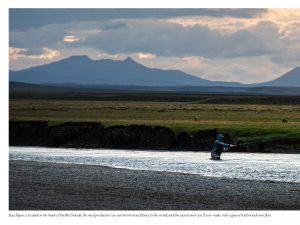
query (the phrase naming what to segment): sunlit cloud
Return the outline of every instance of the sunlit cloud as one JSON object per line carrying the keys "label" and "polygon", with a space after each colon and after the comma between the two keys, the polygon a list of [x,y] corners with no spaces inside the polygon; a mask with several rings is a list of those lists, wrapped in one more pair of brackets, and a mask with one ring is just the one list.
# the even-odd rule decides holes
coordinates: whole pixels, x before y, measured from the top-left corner
{"label": "sunlit cloud", "polygon": [[286,35],[288,32],[292,32],[294,29],[293,24],[300,22],[300,9],[268,9],[256,17],[246,18],[240,18],[227,16],[227,17],[198,16],[184,17],[177,17],[166,19],[170,23],[174,23],[186,27],[194,26],[198,25],[202,26],[206,26],[213,30],[216,30],[221,33],[225,35],[230,34],[239,30],[249,29],[255,26],[260,22],[264,21],[268,21],[274,23],[278,25],[281,33]]}
{"label": "sunlit cloud", "polygon": [[152,59],[156,58],[156,55],[155,54],[147,53],[139,53],[137,54],[139,59]]}
{"label": "sunlit cloud", "polygon": [[12,60],[16,60],[24,54],[27,50],[28,49],[23,48],[9,47],[9,59]]}
{"label": "sunlit cloud", "polygon": [[41,54],[29,55],[28,57],[35,59],[53,59],[59,56],[60,54],[61,53],[57,50],[46,48],[42,48],[43,53]]}
{"label": "sunlit cloud", "polygon": [[121,59],[124,57],[119,54],[111,54],[104,52],[100,52],[96,54],[96,58],[99,59],[109,59],[107,58],[112,59]]}
{"label": "sunlit cloud", "polygon": [[64,31],[70,34],[69,36],[80,37],[80,39],[83,37],[91,35],[100,34],[98,33],[102,32],[102,30],[98,28],[99,29],[83,29],[81,28],[76,30],[73,28],[72,30],[68,30],[68,29]]}
{"label": "sunlit cloud", "polygon": [[64,36],[64,37],[63,41],[66,42],[76,42],[80,40],[79,38],[73,35],[67,35],[69,36]]}
{"label": "sunlit cloud", "polygon": [[237,31],[238,30],[246,29],[251,27],[257,24],[258,22],[257,18],[240,18],[228,17],[222,18],[206,16],[194,16],[192,17],[183,17],[173,18],[167,19],[167,22],[177,24],[186,27],[190,27],[198,25],[199,26],[207,26],[210,30],[215,30],[225,35],[227,34],[231,34]]}
{"label": "sunlit cloud", "polygon": [[51,49],[46,47],[41,49],[41,54],[26,54],[28,53],[28,49],[22,48],[10,47],[9,50],[9,55],[11,60],[17,60],[20,58],[40,59],[53,59],[59,56],[60,54],[61,53],[57,50]]}
{"label": "sunlit cloud", "polygon": [[[71,28],[73,29],[65,29],[65,31],[63,31],[69,35],[64,36],[64,37],[63,41],[67,43],[78,42],[80,41],[83,42],[87,39],[85,38],[91,37],[95,35],[97,35],[102,32],[102,30],[98,28],[94,28],[86,29],[84,27],[80,26],[76,27]],[[94,22],[90,22],[89,25],[86,21],[83,26],[85,25],[88,26],[93,26],[97,27],[98,25],[93,23],[96,23]]]}
{"label": "sunlit cloud", "polygon": [[298,9],[269,9],[260,15],[258,18],[262,18],[267,19],[278,22],[283,23],[288,23],[298,21],[300,21],[300,10]]}
{"label": "sunlit cloud", "polygon": [[198,66],[202,61],[203,63],[204,58],[199,56],[184,56],[186,57],[182,57],[182,60],[190,64],[190,65],[194,65]]}

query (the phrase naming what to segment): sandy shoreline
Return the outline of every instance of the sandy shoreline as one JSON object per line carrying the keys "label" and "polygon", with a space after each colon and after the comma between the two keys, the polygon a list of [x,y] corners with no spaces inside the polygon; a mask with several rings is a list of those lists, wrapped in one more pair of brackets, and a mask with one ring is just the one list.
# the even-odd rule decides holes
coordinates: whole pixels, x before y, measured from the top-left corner
{"label": "sandy shoreline", "polygon": [[9,161],[9,210],[16,210],[300,210],[300,183],[291,183],[267,181],[258,181],[205,177],[198,175],[192,175],[166,172],[140,171],[97,166],[47,163],[27,161]]}

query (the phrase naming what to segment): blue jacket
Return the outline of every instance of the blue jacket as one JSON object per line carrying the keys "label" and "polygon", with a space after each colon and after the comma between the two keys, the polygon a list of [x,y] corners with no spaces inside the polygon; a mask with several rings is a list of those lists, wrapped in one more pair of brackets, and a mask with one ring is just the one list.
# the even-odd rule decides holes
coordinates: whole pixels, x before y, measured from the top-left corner
{"label": "blue jacket", "polygon": [[218,134],[217,136],[217,140],[215,140],[215,141],[212,148],[211,153],[216,155],[219,156],[221,155],[225,148],[229,148],[230,145],[223,142],[223,140],[224,136],[222,134]]}

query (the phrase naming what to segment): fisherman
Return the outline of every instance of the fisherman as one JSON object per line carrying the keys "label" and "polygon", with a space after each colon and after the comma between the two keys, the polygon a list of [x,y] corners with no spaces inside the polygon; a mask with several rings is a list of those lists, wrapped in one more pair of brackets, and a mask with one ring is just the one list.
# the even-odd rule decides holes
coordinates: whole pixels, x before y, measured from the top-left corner
{"label": "fisherman", "polygon": [[211,153],[211,159],[214,160],[218,160],[222,159],[220,157],[223,151],[227,151],[229,147],[230,148],[235,147],[235,145],[231,144],[224,143],[223,138],[225,137],[221,134],[218,134],[217,136],[217,140],[215,140],[215,141],[212,148]]}

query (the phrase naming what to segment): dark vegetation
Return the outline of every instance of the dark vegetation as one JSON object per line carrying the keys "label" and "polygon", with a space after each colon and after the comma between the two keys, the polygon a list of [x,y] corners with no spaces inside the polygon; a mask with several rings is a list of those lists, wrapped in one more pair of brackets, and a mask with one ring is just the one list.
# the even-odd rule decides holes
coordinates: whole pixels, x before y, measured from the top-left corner
{"label": "dark vegetation", "polygon": [[11,98],[47,99],[84,100],[106,100],[110,101],[114,100],[129,101],[164,101],[173,102],[180,101],[187,102],[200,101],[209,103],[248,104],[300,104],[300,87],[212,87],[190,86],[161,87],[143,86],[90,85],[79,85],[71,84],[57,85],[59,84],[46,85],[32,84],[16,82],[10,82],[9,89]]}
{"label": "dark vegetation", "polygon": [[[10,121],[9,142],[11,146],[38,146],[55,147],[78,148],[104,148],[127,149],[177,150],[209,151],[216,136],[219,131],[217,129],[209,130],[201,130],[197,132],[192,136],[185,132],[174,133],[171,129],[165,127],[157,126],[134,125],[128,126],[113,126],[105,128],[99,123],[87,122],[70,122],[57,125],[49,126],[48,122],[40,121]],[[224,131],[226,141],[238,145],[233,151],[252,152],[272,152],[299,153],[300,146],[299,142],[299,138],[289,139],[280,139],[265,141],[242,143],[238,143],[235,137],[230,133]]]}
{"label": "dark vegetation", "polygon": [[149,102],[188,102],[208,104],[257,104],[280,105],[296,105],[300,104],[300,96],[259,96],[255,95],[253,96],[233,95],[211,94],[204,94],[180,93],[151,93],[139,92],[135,93],[117,92],[105,91],[107,92],[69,92],[53,93],[47,92],[45,93],[15,92],[10,95],[11,98],[16,99],[38,99],[61,100],[83,100],[106,101],[126,101]]}

